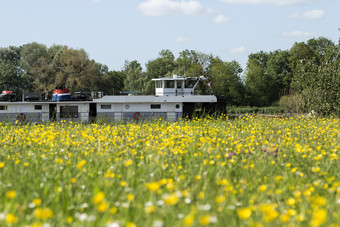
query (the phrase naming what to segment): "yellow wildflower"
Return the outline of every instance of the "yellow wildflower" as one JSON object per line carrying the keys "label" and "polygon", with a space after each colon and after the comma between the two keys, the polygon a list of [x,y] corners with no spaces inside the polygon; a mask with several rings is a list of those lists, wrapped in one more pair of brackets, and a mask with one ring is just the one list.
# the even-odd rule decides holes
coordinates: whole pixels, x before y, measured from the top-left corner
{"label": "yellow wildflower", "polygon": [[92,199],[93,203],[97,204],[101,203],[104,199],[105,197],[105,193],[103,192],[98,192]]}
{"label": "yellow wildflower", "polygon": [[172,193],[174,194],[167,195],[164,200],[165,204],[168,205],[175,205],[177,204],[179,199],[178,198],[176,194],[177,193]]}
{"label": "yellow wildflower", "polygon": [[6,197],[12,199],[16,196],[16,192],[14,190],[6,192]]}
{"label": "yellow wildflower", "polygon": [[325,223],[327,219],[327,211],[324,209],[320,209],[315,211],[314,210],[312,217],[311,226],[319,226]]}
{"label": "yellow wildflower", "polygon": [[10,213],[6,215],[5,219],[6,223],[11,224],[15,223],[19,220],[18,219],[14,214],[10,214]]}
{"label": "yellow wildflower", "polygon": [[240,218],[245,220],[249,218],[251,216],[252,212],[251,208],[241,208],[237,210],[237,213]]}
{"label": "yellow wildflower", "polygon": [[145,185],[148,190],[153,191],[157,191],[158,190],[160,186],[158,182],[149,182],[151,183],[146,183]]}
{"label": "yellow wildflower", "polygon": [[48,219],[53,217],[53,211],[48,208],[36,208],[34,212],[34,216],[38,219],[39,219],[43,220]]}

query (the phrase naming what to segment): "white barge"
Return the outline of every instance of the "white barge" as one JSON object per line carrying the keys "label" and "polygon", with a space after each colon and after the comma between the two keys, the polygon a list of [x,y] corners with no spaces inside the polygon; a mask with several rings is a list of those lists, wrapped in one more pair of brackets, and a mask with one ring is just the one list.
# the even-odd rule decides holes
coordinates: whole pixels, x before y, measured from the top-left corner
{"label": "white barge", "polygon": [[42,100],[32,101],[10,102],[0,102],[0,122],[7,122],[11,123],[18,122],[36,122],[59,121],[68,121],[87,122],[100,119],[106,122],[125,121],[132,121],[156,119],[163,119],[171,121],[175,121],[186,116],[191,117],[193,113],[195,106],[199,105],[203,107],[217,102],[217,98],[213,95],[195,95],[195,89],[199,82],[207,79],[203,77],[194,77],[186,78],[174,76],[173,78],[166,78],[152,79],[155,83],[155,95],[144,96],[140,95],[125,95],[105,96],[98,98],[94,98],[90,101],[59,100],[55,101]]}

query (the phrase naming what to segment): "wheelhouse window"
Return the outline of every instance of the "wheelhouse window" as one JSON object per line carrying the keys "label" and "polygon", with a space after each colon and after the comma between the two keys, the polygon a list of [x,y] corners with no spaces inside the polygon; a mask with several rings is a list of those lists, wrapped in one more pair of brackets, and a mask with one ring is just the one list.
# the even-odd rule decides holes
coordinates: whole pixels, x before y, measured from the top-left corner
{"label": "wheelhouse window", "polygon": [[111,109],[111,105],[101,105],[101,109]]}
{"label": "wheelhouse window", "polygon": [[34,110],[42,110],[42,105],[35,105],[34,108]]}
{"label": "wheelhouse window", "polygon": [[151,109],[161,109],[161,104],[151,104]]}
{"label": "wheelhouse window", "polygon": [[197,81],[191,80],[186,80],[185,83],[185,87],[188,88],[193,88],[196,82]]}
{"label": "wheelhouse window", "polygon": [[60,106],[60,118],[78,118],[78,106]]}
{"label": "wheelhouse window", "polygon": [[162,88],[162,81],[156,81],[156,88]]}
{"label": "wheelhouse window", "polygon": [[176,81],[177,87],[178,88],[182,88],[182,81]]}
{"label": "wheelhouse window", "polygon": [[165,88],[174,88],[174,81],[172,80],[165,80]]}
{"label": "wheelhouse window", "polygon": [[0,106],[0,110],[7,110],[7,106]]}

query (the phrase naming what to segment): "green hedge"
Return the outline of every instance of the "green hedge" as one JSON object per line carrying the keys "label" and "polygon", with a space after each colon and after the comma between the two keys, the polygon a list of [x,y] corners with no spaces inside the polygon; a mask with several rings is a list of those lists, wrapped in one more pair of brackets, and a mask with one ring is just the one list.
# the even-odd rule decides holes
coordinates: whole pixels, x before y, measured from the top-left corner
{"label": "green hedge", "polygon": [[226,107],[226,113],[229,114],[281,114],[285,113],[285,109],[281,107],[272,106],[268,107],[242,107],[228,106],[230,107]]}

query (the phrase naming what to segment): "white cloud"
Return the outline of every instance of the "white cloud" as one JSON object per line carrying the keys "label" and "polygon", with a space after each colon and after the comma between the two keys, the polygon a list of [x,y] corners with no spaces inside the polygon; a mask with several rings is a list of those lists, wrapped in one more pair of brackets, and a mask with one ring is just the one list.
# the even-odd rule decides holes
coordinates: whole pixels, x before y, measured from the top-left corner
{"label": "white cloud", "polygon": [[304,38],[311,37],[313,34],[309,32],[306,32],[297,30],[297,31],[288,32],[284,32],[280,35],[287,37],[293,37]]}
{"label": "white cloud", "polygon": [[183,37],[177,37],[175,41],[178,42],[190,42],[190,39]]}
{"label": "white cloud", "polygon": [[243,54],[249,52],[249,51],[246,47],[242,46],[240,47],[234,48],[229,50],[230,53],[237,54]]}
{"label": "white cloud", "polygon": [[213,22],[217,24],[226,23],[230,20],[229,19],[223,15],[218,15],[218,16],[214,18]]}
{"label": "white cloud", "polygon": [[148,0],[139,4],[138,8],[143,14],[151,16],[172,15],[199,15],[209,13],[213,12],[211,11],[213,10],[205,7],[197,1],[192,0],[188,1],[183,1],[163,0]]}
{"label": "white cloud", "polygon": [[220,0],[220,1],[229,3],[246,4],[272,5],[289,5],[306,4],[311,3],[319,0]]}
{"label": "white cloud", "polygon": [[93,3],[97,3],[101,1],[99,0],[92,0]]}
{"label": "white cloud", "polygon": [[302,12],[304,13],[299,13],[297,12],[292,14],[287,17],[290,19],[319,19],[323,18],[324,14],[324,11],[320,10],[311,10],[313,11]]}

